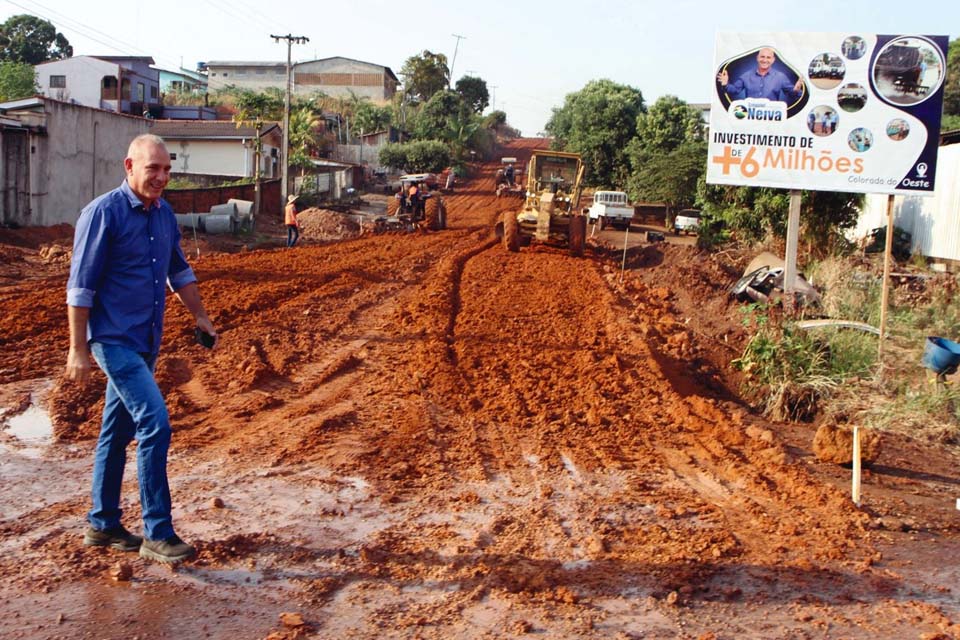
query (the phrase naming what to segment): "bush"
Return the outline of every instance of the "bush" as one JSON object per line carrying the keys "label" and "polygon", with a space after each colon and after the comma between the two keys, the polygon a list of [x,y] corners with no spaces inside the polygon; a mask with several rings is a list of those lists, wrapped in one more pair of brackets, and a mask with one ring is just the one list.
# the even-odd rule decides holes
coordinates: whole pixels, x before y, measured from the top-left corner
{"label": "bush", "polygon": [[380,163],[387,167],[413,173],[430,172],[439,172],[450,165],[451,159],[449,150],[443,142],[433,140],[395,144],[388,144],[381,149],[379,156]]}

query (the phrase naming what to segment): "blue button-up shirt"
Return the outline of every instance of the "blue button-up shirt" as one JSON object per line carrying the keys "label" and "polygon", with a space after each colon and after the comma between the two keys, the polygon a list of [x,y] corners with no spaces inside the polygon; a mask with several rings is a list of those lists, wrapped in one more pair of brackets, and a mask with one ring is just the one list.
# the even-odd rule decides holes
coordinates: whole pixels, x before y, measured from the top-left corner
{"label": "blue button-up shirt", "polygon": [[733,99],[756,98],[765,98],[772,101],[779,101],[794,100],[799,96],[799,92],[795,91],[795,81],[791,82],[785,74],[777,70],[770,68],[766,75],[762,75],[755,69],[742,74],[733,82],[728,83],[725,89],[727,94]]}
{"label": "blue button-up shirt", "polygon": [[180,247],[180,232],[170,205],[161,199],[148,211],[125,181],[120,187],[95,199],[82,210],[76,225],[70,274],[67,285],[67,305],[90,308],[87,340],[127,347],[141,353],[158,354],[161,339],[167,284],[175,291],[196,280]]}

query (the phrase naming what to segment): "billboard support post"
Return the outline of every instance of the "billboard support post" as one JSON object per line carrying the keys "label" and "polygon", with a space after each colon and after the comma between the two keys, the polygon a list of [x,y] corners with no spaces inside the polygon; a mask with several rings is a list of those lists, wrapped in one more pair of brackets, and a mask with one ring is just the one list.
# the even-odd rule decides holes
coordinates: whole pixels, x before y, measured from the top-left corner
{"label": "billboard support post", "polygon": [[784,291],[787,299],[791,300],[794,293],[797,273],[797,261],[799,234],[799,224],[801,205],[801,191],[796,189],[790,189],[790,195],[785,256]]}
{"label": "billboard support post", "polygon": [[886,336],[886,329],[888,310],[890,267],[891,268],[894,227],[894,194],[889,194],[887,202],[887,225],[885,241],[884,263],[881,302],[878,350],[878,360],[882,367],[883,351],[883,347]]}

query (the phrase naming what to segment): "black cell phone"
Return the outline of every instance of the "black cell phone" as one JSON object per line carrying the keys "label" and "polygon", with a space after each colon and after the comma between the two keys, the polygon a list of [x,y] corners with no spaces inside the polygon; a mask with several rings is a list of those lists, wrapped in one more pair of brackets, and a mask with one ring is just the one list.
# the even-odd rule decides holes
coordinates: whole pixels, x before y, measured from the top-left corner
{"label": "black cell phone", "polygon": [[199,327],[195,327],[195,335],[197,343],[208,349],[212,349],[216,341],[216,337],[204,331]]}

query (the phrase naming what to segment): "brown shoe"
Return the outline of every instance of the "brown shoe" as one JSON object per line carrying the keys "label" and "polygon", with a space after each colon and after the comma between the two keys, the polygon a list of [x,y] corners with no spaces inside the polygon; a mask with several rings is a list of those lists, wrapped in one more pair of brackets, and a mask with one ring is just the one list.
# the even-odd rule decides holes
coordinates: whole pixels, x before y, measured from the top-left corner
{"label": "brown shoe", "polygon": [[195,548],[181,540],[176,534],[164,540],[143,540],[139,550],[139,556],[161,562],[171,564],[176,563],[194,556],[196,552]]}
{"label": "brown shoe", "polygon": [[124,551],[136,551],[140,548],[142,541],[141,537],[131,533],[125,529],[121,524],[120,526],[105,530],[98,530],[91,527],[85,532],[83,543],[86,546],[107,546]]}

